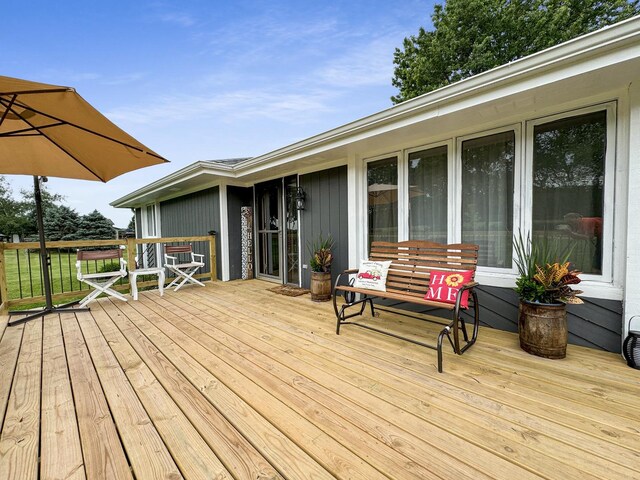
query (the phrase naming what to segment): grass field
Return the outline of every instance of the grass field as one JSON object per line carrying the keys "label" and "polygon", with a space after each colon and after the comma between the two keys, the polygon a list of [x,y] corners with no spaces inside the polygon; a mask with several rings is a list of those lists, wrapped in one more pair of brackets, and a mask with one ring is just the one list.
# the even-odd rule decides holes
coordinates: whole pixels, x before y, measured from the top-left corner
{"label": "grass field", "polygon": [[[14,300],[40,296],[44,294],[39,251],[30,250],[6,250],[5,255],[5,265],[9,299]],[[76,252],[71,253],[52,249],[50,251],[51,263],[50,272],[53,294],[82,290],[88,290],[87,286],[78,281],[76,277]],[[82,269],[86,272],[93,273],[105,268],[110,268],[106,265],[117,265],[116,261],[107,260],[86,262]],[[123,279],[120,283],[127,283],[127,279]]]}

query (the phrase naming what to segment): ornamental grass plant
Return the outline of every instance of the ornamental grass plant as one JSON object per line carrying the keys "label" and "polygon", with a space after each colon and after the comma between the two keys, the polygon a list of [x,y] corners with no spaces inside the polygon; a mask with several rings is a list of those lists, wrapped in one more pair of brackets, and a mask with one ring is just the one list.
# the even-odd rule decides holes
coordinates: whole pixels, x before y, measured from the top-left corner
{"label": "ornamental grass plant", "polygon": [[580,271],[571,268],[571,264],[568,260],[571,250],[566,248],[562,248],[547,239],[533,241],[528,233],[525,239],[521,232],[514,239],[516,254],[515,262],[519,273],[516,283],[515,291],[523,301],[545,304],[583,304],[582,300],[576,296],[584,292],[574,289],[570,286],[580,283]]}

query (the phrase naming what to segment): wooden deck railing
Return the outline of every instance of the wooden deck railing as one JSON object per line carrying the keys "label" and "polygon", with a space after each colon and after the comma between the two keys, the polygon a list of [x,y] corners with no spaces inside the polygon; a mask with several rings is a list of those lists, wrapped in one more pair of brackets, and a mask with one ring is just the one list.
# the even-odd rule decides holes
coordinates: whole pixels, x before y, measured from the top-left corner
{"label": "wooden deck railing", "polygon": [[[147,267],[162,267],[164,262],[162,248],[163,244],[192,244],[195,252],[205,255],[206,265],[194,278],[215,280],[217,276],[216,261],[216,239],[214,234],[204,236],[145,238],[133,238],[114,240],[55,241],[46,242],[50,260],[49,270],[54,303],[85,295],[89,288],[76,279],[76,253],[78,249],[106,247],[124,247],[129,270]],[[0,243],[0,312],[4,312],[10,308],[41,303],[45,301],[38,242]],[[138,278],[138,288],[157,285],[157,277],[149,280]],[[112,288],[121,291],[130,291],[129,279],[125,278]],[[91,269],[107,268],[108,261],[94,262],[86,266]]]}

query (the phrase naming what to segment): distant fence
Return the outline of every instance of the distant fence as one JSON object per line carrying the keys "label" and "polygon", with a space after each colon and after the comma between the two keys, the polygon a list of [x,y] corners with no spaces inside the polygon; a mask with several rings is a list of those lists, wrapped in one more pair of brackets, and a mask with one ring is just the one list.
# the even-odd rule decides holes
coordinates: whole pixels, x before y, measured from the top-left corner
{"label": "distant fence", "polygon": [[[55,241],[47,242],[46,246],[50,261],[48,267],[52,294],[54,303],[82,296],[88,293],[89,288],[76,279],[76,254],[78,249],[123,248],[128,270],[142,268],[163,267],[164,254],[162,250],[164,245],[191,244],[194,252],[205,256],[205,267],[194,278],[215,280],[217,276],[215,234],[205,236],[145,238],[139,239],[134,238],[115,240]],[[5,312],[8,308],[44,303],[44,287],[39,242],[4,243],[0,241],[0,311]],[[113,268],[111,260],[85,261],[83,268],[87,271],[102,271]],[[124,278],[113,286],[115,290],[130,291],[129,278]],[[138,279],[138,287],[157,286],[157,279],[146,280],[143,276]]]}

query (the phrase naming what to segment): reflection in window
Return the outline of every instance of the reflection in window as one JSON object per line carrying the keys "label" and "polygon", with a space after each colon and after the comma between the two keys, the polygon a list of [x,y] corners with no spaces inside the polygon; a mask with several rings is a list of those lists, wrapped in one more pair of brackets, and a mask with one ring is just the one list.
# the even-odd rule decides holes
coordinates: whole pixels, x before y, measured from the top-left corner
{"label": "reflection in window", "polygon": [[515,135],[514,131],[510,131],[465,141],[462,145],[462,241],[479,245],[478,265],[505,268],[510,268],[512,263],[513,211],[514,181]]}
{"label": "reflection in window", "polygon": [[602,243],[604,176],[606,145],[606,110],[594,113],[572,117],[535,126],[534,131],[533,164],[533,238],[547,238],[561,248],[565,245],[570,251],[570,259],[578,269],[585,273],[600,274],[602,269]]}
{"label": "reflection in window", "polygon": [[398,208],[398,190],[397,157],[367,163],[368,205],[368,252],[373,241],[387,241],[394,242],[398,240],[398,220],[397,216]]}
{"label": "reflection in window", "polygon": [[413,240],[427,240],[442,243],[447,243],[448,237],[447,233],[448,217],[447,207],[448,201],[447,195],[448,191],[447,146],[442,146],[409,154],[408,166],[409,200],[409,238]]}

